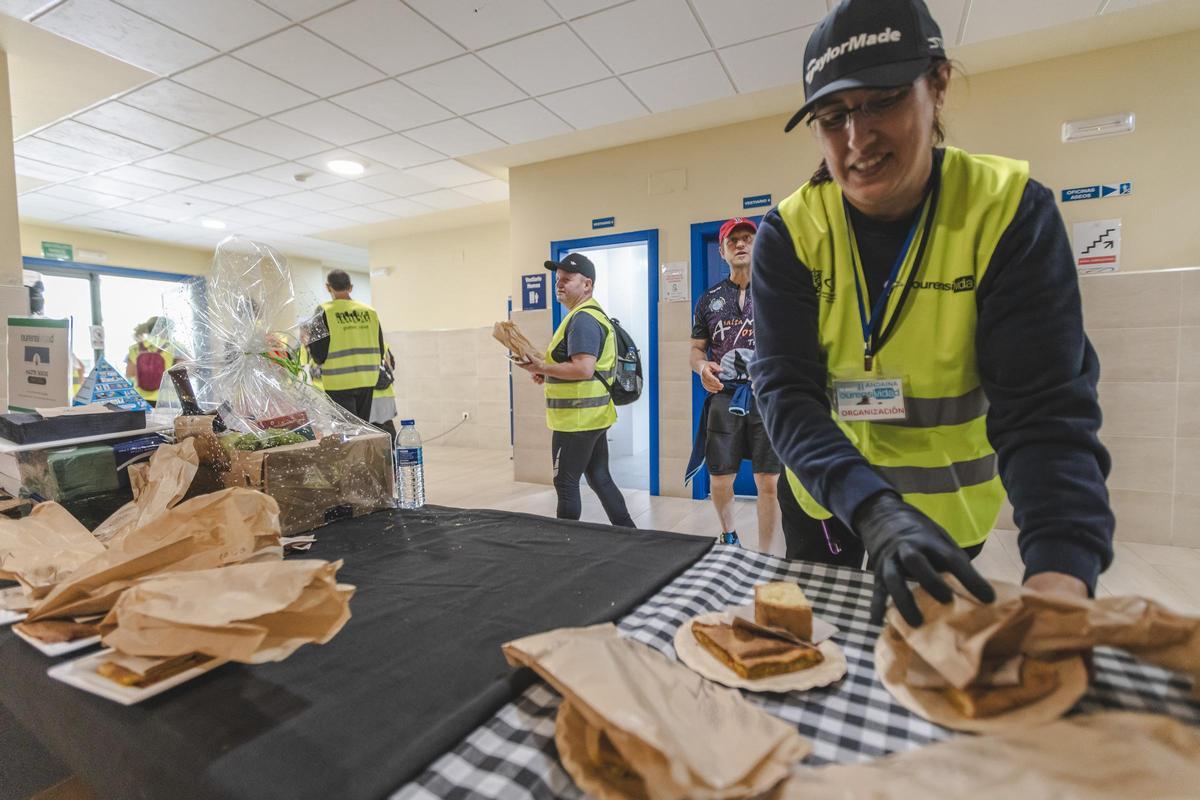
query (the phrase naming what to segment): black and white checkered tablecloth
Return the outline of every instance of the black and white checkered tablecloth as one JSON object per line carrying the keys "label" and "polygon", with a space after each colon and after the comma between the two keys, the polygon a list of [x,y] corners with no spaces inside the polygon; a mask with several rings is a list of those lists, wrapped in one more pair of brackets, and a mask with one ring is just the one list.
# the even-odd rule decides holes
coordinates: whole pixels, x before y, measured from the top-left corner
{"label": "black and white checkered tablecloth", "polygon": [[[873,649],[880,628],[869,622],[872,575],[857,570],[784,560],[720,544],[697,563],[619,623],[620,632],[674,657],[673,640],[677,627],[695,615],[753,601],[753,585],[769,580],[797,580],[813,603],[815,614],[841,629],[836,639],[847,655],[848,675],[832,686],[803,693],[767,694],[745,692],[745,696],[771,713],[790,722],[815,745],[805,764],[868,760],[892,752],[903,751],[953,736],[952,732],[917,717],[896,703],[874,675]],[[537,683],[432,765],[418,778],[393,795],[393,800],[473,798],[577,798],[583,795],[558,763],[554,742],[554,720],[560,697],[544,683]],[[1096,680],[1078,708],[1084,711],[1111,708],[1161,713],[1200,725],[1200,704],[1189,700],[1186,681],[1112,650],[1101,649],[1096,652]]]}

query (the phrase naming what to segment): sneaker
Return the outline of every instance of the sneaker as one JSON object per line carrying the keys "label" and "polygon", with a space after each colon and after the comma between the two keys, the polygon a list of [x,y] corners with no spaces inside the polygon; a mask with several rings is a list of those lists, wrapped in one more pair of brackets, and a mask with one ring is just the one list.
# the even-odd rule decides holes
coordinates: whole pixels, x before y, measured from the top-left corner
{"label": "sneaker", "polygon": [[735,531],[723,533],[719,536],[717,542],[721,544],[731,545],[740,547],[740,541],[737,532]]}

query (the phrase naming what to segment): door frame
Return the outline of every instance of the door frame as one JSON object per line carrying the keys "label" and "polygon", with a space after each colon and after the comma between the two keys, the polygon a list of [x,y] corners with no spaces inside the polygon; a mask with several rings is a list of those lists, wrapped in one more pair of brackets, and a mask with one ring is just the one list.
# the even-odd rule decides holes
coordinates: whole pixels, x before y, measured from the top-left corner
{"label": "door frame", "polygon": [[[648,390],[649,412],[649,492],[652,497],[660,495],[659,444],[659,397],[658,374],[659,346],[658,336],[659,268],[659,229],[647,229],[633,232],[555,241],[550,242],[550,260],[558,261],[569,252],[585,249],[609,247],[627,244],[647,244],[647,306],[649,343],[642,346],[645,366],[644,385]],[[552,331],[557,329],[563,317],[562,307],[556,298],[551,297],[547,286],[548,301],[551,307]]]}

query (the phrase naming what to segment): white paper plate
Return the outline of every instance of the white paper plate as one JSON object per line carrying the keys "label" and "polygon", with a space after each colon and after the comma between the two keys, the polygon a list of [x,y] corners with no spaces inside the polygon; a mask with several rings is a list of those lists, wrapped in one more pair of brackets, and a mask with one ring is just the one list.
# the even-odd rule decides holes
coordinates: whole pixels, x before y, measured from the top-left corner
{"label": "white paper plate", "polygon": [[53,678],[88,692],[123,705],[132,705],[159,694],[199,676],[225,663],[228,659],[214,659],[147,687],[123,686],[100,675],[96,670],[115,651],[108,648],[86,656],[51,667],[47,674]]}
{"label": "white paper plate", "polygon": [[23,632],[18,628],[14,628],[13,632],[19,637],[37,649],[46,656],[55,657],[71,653],[97,644],[101,639],[100,635],[93,636],[66,642],[54,643],[45,643]]}
{"label": "white paper plate", "polygon": [[0,610],[0,626],[12,624],[20,621],[26,618],[27,612],[23,611],[17,612],[19,611]]}

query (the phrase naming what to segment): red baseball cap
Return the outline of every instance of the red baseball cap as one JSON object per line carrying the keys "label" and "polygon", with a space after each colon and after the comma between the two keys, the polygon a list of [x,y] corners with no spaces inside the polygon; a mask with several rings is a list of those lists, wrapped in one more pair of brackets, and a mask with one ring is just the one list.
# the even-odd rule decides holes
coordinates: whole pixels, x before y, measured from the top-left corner
{"label": "red baseball cap", "polygon": [[738,217],[727,220],[720,228],[718,242],[722,245],[725,240],[736,228],[746,226],[753,232],[757,231],[757,224],[751,219]]}

